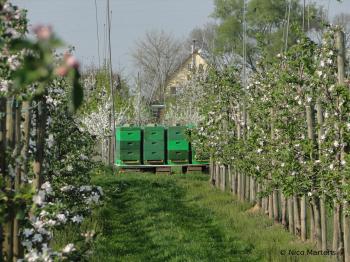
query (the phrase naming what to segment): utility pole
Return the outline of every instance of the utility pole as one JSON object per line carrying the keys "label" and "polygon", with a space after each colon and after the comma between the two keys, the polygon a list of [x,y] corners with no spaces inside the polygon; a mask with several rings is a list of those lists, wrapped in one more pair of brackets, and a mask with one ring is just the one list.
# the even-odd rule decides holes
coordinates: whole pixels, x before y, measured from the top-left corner
{"label": "utility pole", "polygon": [[112,146],[111,145],[112,151],[112,161],[113,173],[114,175],[115,167],[114,163],[115,159],[115,136],[116,134],[115,129],[116,131],[115,124],[115,90],[113,84],[112,60],[111,47],[111,28],[110,7],[110,2],[111,1],[107,0],[107,16],[108,24],[107,22],[108,30],[108,43],[109,63],[109,79],[111,91],[112,101],[112,115],[111,113],[112,121],[112,134],[111,138]]}
{"label": "utility pole", "polygon": [[141,87],[140,76],[140,72],[138,72],[137,79],[138,91],[139,95],[138,100],[138,125],[141,126],[141,97],[142,99],[141,92]]}

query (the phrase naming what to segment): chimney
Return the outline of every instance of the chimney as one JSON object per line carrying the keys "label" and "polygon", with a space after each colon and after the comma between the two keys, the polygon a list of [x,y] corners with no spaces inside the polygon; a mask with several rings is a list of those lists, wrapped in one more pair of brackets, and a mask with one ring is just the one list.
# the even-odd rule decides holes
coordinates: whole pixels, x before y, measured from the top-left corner
{"label": "chimney", "polygon": [[195,65],[196,67],[195,60],[196,45],[196,41],[194,38],[192,45],[191,49],[192,48],[191,52],[192,56],[192,69],[195,70]]}

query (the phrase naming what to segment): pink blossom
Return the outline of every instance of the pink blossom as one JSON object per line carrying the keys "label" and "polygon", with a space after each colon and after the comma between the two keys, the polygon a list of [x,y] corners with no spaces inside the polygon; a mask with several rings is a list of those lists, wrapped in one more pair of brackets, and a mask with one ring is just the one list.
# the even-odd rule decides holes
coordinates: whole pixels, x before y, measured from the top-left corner
{"label": "pink blossom", "polygon": [[68,67],[78,69],[80,65],[78,61],[74,56],[70,54],[66,54],[65,56],[65,60],[66,64]]}
{"label": "pink blossom", "polygon": [[52,35],[52,30],[51,26],[49,26],[37,25],[33,30],[37,37],[41,40],[48,40]]}

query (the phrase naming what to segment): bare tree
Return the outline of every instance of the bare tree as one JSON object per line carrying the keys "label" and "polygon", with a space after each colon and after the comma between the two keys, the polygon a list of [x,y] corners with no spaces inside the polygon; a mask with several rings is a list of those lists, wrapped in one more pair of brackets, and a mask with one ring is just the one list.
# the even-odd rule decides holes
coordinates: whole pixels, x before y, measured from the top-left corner
{"label": "bare tree", "polygon": [[143,89],[143,95],[149,99],[149,101],[157,101],[164,102],[165,85],[166,81],[177,68],[181,62],[185,54],[183,45],[180,41],[176,39],[170,34],[166,33],[163,31],[151,31],[146,33],[144,37],[136,42],[136,47],[132,53],[132,57],[136,66],[141,71],[141,78]]}
{"label": "bare tree", "polygon": [[217,25],[213,23],[208,23],[204,25],[205,26],[194,28],[190,33],[190,35],[187,41],[186,45],[190,46],[192,44],[192,40],[196,40],[196,43],[197,47],[210,56],[214,54],[215,49],[215,45],[216,35]]}

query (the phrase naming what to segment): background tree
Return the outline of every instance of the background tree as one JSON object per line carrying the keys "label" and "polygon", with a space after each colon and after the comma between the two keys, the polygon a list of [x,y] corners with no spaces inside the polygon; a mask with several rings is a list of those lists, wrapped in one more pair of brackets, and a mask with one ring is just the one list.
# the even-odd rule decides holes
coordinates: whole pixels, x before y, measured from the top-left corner
{"label": "background tree", "polygon": [[136,42],[136,46],[132,54],[135,65],[141,72],[141,77],[143,93],[149,100],[156,100],[163,101],[164,97],[164,91],[165,83],[169,76],[176,70],[182,59],[184,57],[183,44],[171,35],[162,31],[151,31],[146,33],[144,37]]}
{"label": "background tree", "polygon": [[[256,71],[256,62],[261,53],[266,54],[266,57],[272,57],[281,52],[285,44],[287,23],[289,19],[288,44],[296,43],[296,38],[297,28],[301,28],[303,24],[305,29],[318,29],[321,24],[322,10],[317,8],[313,3],[304,8],[298,0],[291,0],[290,13],[289,12],[289,0],[252,0],[247,2],[246,16],[248,41],[247,46],[247,63],[253,71]],[[217,28],[216,51],[220,53],[230,53],[234,54],[235,61],[241,60],[242,55],[243,27],[242,29],[243,19],[243,0],[215,0],[215,9],[212,17],[217,19],[219,23]]]}

